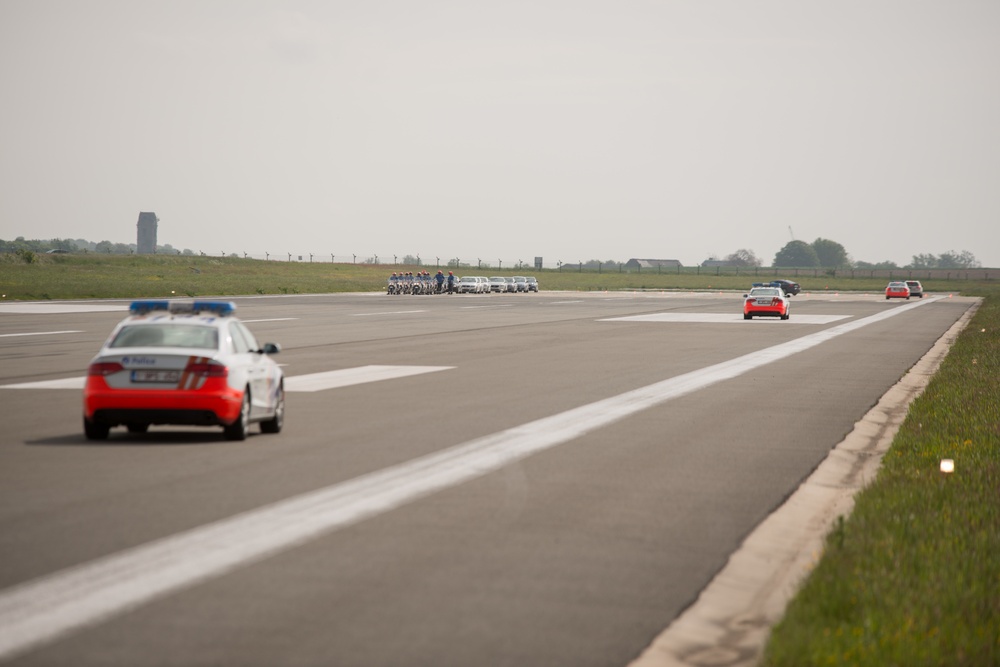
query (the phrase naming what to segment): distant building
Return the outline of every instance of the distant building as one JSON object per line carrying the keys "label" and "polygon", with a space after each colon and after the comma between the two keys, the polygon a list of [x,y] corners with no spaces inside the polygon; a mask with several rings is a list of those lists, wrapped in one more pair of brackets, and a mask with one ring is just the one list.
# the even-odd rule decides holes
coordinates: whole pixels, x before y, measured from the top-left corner
{"label": "distant building", "polygon": [[632,258],[625,263],[625,269],[644,270],[650,269],[659,270],[666,268],[676,269],[682,266],[679,260],[673,259],[642,259]]}
{"label": "distant building", "polygon": [[707,259],[702,262],[701,266],[705,268],[729,267],[742,266],[746,265],[730,260],[713,259]]}
{"label": "distant building", "polygon": [[137,224],[137,254],[155,254],[157,246],[157,226],[159,220],[154,212],[140,212]]}

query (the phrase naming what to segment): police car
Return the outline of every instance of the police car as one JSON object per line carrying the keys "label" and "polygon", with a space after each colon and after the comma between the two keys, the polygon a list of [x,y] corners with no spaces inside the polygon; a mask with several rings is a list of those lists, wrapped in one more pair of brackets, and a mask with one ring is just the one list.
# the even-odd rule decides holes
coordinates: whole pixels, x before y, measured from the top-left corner
{"label": "police car", "polygon": [[749,294],[744,294],[744,304],[743,315],[745,320],[749,320],[755,316],[765,316],[780,317],[783,321],[790,318],[790,300],[781,287],[762,286],[752,288]]}
{"label": "police car", "polygon": [[906,282],[900,281],[891,281],[885,289],[885,299],[888,300],[892,298],[902,298],[909,300],[911,296],[910,290]]}
{"label": "police car", "polygon": [[247,327],[234,316],[235,303],[222,301],[179,301],[150,300],[132,302],[129,316],[118,324],[89,366],[83,397],[85,436],[93,440],[106,440],[112,427],[125,426],[130,433],[145,433],[151,425],[221,426],[227,440],[245,440],[252,423],[259,423],[263,433],[278,433],[282,429],[285,412],[283,373],[271,356],[281,351],[276,343],[259,344]]}

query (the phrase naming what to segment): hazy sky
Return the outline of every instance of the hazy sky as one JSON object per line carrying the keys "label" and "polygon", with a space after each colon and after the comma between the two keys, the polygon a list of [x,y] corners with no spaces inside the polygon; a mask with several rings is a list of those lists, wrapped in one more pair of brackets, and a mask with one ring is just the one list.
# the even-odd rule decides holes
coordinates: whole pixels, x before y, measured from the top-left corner
{"label": "hazy sky", "polygon": [[134,244],[139,211],[154,211],[160,217],[158,243],[214,254],[402,256],[545,262],[670,257],[689,265],[746,248],[768,265],[790,238],[811,242],[820,236],[842,243],[854,260],[908,263],[915,254],[970,250],[984,266],[1000,267],[1000,3],[995,0],[732,0],[455,0],[178,1],[0,0],[0,238],[81,238]]}

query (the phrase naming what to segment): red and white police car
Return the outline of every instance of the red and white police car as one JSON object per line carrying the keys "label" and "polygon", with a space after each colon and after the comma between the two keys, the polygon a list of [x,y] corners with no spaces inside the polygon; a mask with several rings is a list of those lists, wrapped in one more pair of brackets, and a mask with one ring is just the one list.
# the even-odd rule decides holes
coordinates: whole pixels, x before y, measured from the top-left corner
{"label": "red and white police car", "polygon": [[252,423],[259,423],[262,433],[276,433],[282,430],[285,413],[283,372],[271,356],[281,351],[276,343],[259,344],[247,327],[234,316],[235,303],[223,301],[185,301],[148,300],[132,302],[129,316],[118,324],[89,366],[83,397],[84,432],[88,439],[107,439],[111,427],[124,426],[132,433],[145,433],[151,425],[221,426],[227,440],[245,440]]}
{"label": "red and white police car", "polygon": [[906,282],[900,281],[891,281],[885,289],[885,299],[888,300],[892,298],[903,298],[909,300],[911,295],[910,290]]}
{"label": "red and white police car", "polygon": [[748,294],[744,294],[743,318],[748,321],[755,316],[765,316],[780,317],[783,321],[790,318],[790,300],[781,287],[777,286],[762,286],[752,288]]}

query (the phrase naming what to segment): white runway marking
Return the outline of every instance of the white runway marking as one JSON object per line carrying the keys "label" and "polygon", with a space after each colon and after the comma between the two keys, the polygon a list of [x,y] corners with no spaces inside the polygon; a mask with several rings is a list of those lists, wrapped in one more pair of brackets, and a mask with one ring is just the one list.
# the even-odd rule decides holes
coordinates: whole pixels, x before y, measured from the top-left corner
{"label": "white runway marking", "polygon": [[454,367],[426,366],[396,366],[371,365],[362,367],[353,368],[296,376],[286,377],[285,382],[286,391],[293,392],[312,392],[335,388],[404,377],[450,369]]}
{"label": "white runway marking", "polygon": [[246,320],[242,320],[242,322],[247,323],[273,322],[296,320],[300,318],[294,317],[286,317],[282,318],[255,319]]}
{"label": "white runway marking", "polygon": [[0,389],[84,389],[86,377],[75,377],[52,380],[21,383],[5,385],[0,385]]}
{"label": "white runway marking", "polygon": [[[671,312],[601,319],[597,321],[610,322],[614,321],[625,322],[657,322],[680,323],[745,323],[750,324],[750,322],[743,319],[742,313],[731,314],[715,313],[691,313]],[[788,320],[783,321],[776,317],[763,317],[755,316],[752,321],[772,321],[784,324],[827,324],[850,317],[846,315],[798,315],[793,312]]]}
{"label": "white runway marking", "polygon": [[63,331],[35,332],[22,333],[0,334],[0,337],[15,337],[24,336],[47,335],[66,334],[83,333],[82,331],[76,330],[67,330]]}
{"label": "white runway marking", "polygon": [[855,320],[752,353],[487,436],[398,465],[76,566],[0,592],[0,660],[10,658],[86,626],[96,624],[181,588],[186,588],[307,542],[332,531],[370,518],[444,489],[483,476],[529,456],[564,443],[643,410],[797,354],[838,337],[930,303],[925,300]]}
{"label": "white runway marking", "polygon": [[0,303],[0,313],[29,314],[55,314],[101,312],[128,311],[128,304],[79,304],[57,303]]}
{"label": "white runway marking", "polygon": [[[286,376],[285,381],[286,392],[312,392],[410,376],[449,369],[454,367],[369,365],[368,366],[295,376]],[[52,380],[0,385],[0,389],[84,389],[86,377],[75,377]]]}
{"label": "white runway marking", "polygon": [[425,310],[411,310],[409,311],[391,311],[367,313],[357,313],[349,315],[355,317],[376,316],[391,315],[408,314],[421,313],[428,312]]}

